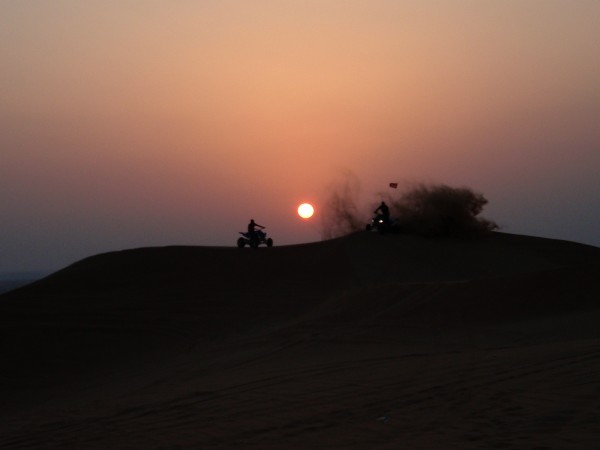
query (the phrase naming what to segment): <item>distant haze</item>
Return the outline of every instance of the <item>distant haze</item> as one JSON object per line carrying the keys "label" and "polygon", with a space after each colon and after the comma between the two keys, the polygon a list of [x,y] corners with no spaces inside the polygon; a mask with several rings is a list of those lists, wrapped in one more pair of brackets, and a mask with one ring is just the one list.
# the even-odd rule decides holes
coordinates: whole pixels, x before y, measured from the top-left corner
{"label": "distant haze", "polygon": [[[170,245],[232,245],[251,217],[265,226],[277,245],[321,240],[320,205],[327,196],[327,189],[340,172],[351,171],[359,181],[363,205],[375,203],[391,182],[420,182],[472,187],[490,200],[483,213],[508,232],[559,238],[600,245],[600,26],[600,2],[593,0],[476,2],[468,1],[258,0],[143,2],[57,0],[50,2],[0,2],[0,271],[54,270],[91,254],[131,247]],[[301,220],[295,210],[304,200],[316,206],[314,219]]]}

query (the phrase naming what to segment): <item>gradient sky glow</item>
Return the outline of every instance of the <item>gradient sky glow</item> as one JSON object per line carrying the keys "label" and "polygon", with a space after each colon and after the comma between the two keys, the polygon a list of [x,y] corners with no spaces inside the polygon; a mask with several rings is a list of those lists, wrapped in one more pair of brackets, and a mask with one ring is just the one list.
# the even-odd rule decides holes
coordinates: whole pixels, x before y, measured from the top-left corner
{"label": "gradient sky glow", "polygon": [[[432,182],[474,188],[491,201],[483,213],[509,232],[559,238],[600,245],[600,2],[595,0],[433,1],[372,0],[138,1],[12,0],[0,2],[0,271],[55,270],[91,254],[125,248],[175,244],[232,246],[250,218],[265,226],[277,245],[320,240],[318,213],[328,185],[345,170],[359,177],[365,203],[374,202],[389,183]],[[306,200],[318,210],[312,220],[300,220],[295,209]]]}

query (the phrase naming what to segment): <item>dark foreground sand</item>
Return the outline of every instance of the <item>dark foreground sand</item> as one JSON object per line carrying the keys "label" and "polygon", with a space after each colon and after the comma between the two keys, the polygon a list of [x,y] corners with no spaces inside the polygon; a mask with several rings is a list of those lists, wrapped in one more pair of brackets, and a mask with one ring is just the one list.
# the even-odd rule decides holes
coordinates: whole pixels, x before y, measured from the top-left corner
{"label": "dark foreground sand", "polygon": [[600,448],[600,249],[573,243],[497,233],[469,241],[360,233],[340,239],[316,244],[256,250],[229,248],[172,247],[129,250],[90,257],[26,288],[0,296],[0,449],[211,449],[215,448],[292,449],[330,448],[347,449],[563,449]]}

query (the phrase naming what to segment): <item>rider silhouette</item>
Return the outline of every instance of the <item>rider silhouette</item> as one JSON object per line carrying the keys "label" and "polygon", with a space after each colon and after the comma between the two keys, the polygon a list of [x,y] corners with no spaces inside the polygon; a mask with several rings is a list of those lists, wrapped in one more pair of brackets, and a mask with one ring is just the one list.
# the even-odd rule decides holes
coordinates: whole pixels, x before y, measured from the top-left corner
{"label": "rider silhouette", "polygon": [[249,238],[257,238],[258,236],[257,231],[254,229],[257,228],[264,229],[265,227],[254,222],[254,219],[251,219],[250,223],[248,225],[248,232]]}

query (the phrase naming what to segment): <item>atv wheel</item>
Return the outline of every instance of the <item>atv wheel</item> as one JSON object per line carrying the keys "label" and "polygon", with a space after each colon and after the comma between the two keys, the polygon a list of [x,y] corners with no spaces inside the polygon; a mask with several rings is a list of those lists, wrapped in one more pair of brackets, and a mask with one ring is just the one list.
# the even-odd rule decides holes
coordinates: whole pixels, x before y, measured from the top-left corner
{"label": "atv wheel", "polygon": [[268,247],[272,247],[273,245],[273,240],[270,238],[269,237],[266,241],[267,248]]}
{"label": "atv wheel", "polygon": [[243,248],[245,246],[245,242],[244,238],[240,237],[237,241],[237,245],[239,248]]}

